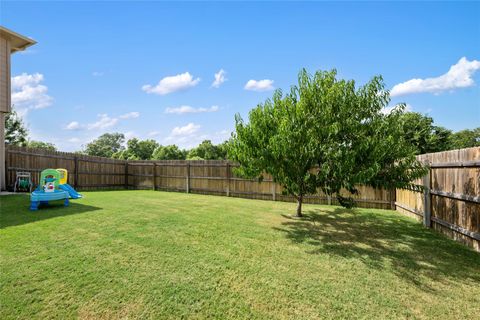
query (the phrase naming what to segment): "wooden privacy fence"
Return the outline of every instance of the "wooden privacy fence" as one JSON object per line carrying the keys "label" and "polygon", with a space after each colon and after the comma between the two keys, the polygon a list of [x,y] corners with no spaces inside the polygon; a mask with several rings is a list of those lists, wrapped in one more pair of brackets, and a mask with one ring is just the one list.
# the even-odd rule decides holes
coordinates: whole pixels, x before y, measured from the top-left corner
{"label": "wooden privacy fence", "polygon": [[[144,189],[174,191],[280,201],[296,201],[293,197],[282,195],[282,187],[278,185],[267,175],[262,182],[242,178],[235,175],[234,168],[238,165],[227,161],[187,161],[183,160],[161,161],[130,161],[88,156],[79,154],[47,151],[40,149],[29,149],[21,147],[7,146],[6,151],[7,185],[13,186],[17,170],[32,172],[34,183],[38,184],[39,172],[46,168],[66,168],[69,172],[69,183],[79,190],[120,189]],[[426,227],[431,227],[480,251],[480,147],[421,155],[417,158],[430,166],[429,174],[423,179],[419,179],[416,183],[425,187],[424,193],[407,190],[385,190],[359,186],[360,194],[352,196],[360,207],[393,209],[421,220]],[[336,199],[331,199],[321,192],[305,197],[305,203],[330,204],[338,204]],[[344,195],[350,195],[345,190]]]}
{"label": "wooden privacy fence", "polygon": [[16,172],[21,171],[31,172],[34,184],[38,184],[41,171],[47,168],[62,168],[67,169],[69,174],[68,181],[75,188],[83,190],[91,190],[107,188],[114,189],[122,189],[126,188],[126,182],[125,177],[127,165],[126,161],[99,157],[95,157],[72,153],[49,151],[41,149],[34,149],[12,146],[7,146],[6,151],[6,178],[7,186],[13,185],[16,176]]}
{"label": "wooden privacy fence", "polygon": [[[272,181],[271,177],[267,176],[262,182],[242,178],[235,175],[234,168],[238,165],[227,161],[212,160],[206,161],[190,161],[180,160],[158,161],[129,161],[87,156],[79,154],[48,151],[37,149],[29,149],[21,147],[8,146],[6,152],[7,185],[13,185],[16,171],[27,171],[33,173],[34,183],[38,184],[39,172],[46,168],[66,168],[69,172],[69,183],[77,189],[82,190],[107,189],[145,189],[186,192],[278,201],[296,201],[293,197],[282,195],[282,187]],[[356,195],[351,195],[361,207],[390,209],[394,209],[395,194],[393,190],[376,189],[365,186],[358,186],[360,193]],[[337,199],[332,199],[320,193],[304,197],[305,203],[329,204],[338,204]],[[346,190],[343,195],[350,195]]]}
{"label": "wooden privacy fence", "polygon": [[429,173],[423,179],[419,179],[416,183],[424,186],[425,190],[421,192],[396,189],[396,206],[398,211],[421,220],[426,227],[431,227],[458,241],[463,242],[480,252],[480,147],[434,153],[421,155],[416,158],[430,166]]}

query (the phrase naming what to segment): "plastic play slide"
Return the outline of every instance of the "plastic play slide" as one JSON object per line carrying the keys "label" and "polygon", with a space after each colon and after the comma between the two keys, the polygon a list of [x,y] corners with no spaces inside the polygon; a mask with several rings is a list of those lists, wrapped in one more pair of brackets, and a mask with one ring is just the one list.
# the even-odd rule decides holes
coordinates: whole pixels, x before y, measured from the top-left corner
{"label": "plastic play slide", "polygon": [[59,169],[55,169],[60,173],[59,187],[60,189],[67,192],[72,199],[77,199],[82,198],[82,195],[77,192],[74,188],[67,183],[68,179],[68,172],[66,169],[58,168]]}
{"label": "plastic play slide", "polygon": [[64,183],[66,184],[60,184],[59,187],[60,189],[65,191],[69,193],[70,198],[75,199],[83,198],[82,197],[82,195],[78,193],[75,189],[68,184]]}
{"label": "plastic play slide", "polygon": [[48,201],[59,200],[64,200],[64,205],[69,206],[69,198],[76,199],[83,198],[79,193],[67,183],[68,179],[68,173],[66,169],[46,169],[41,172],[40,183],[37,189],[31,193],[30,199],[31,203],[30,208],[32,210],[37,210],[40,205],[48,205]]}
{"label": "plastic play slide", "polygon": [[30,210],[38,210],[40,205],[48,205],[49,201],[62,200],[64,201],[64,206],[69,206],[69,195],[66,191],[59,189],[59,183],[61,176],[60,172],[54,169],[46,169],[41,172],[40,179],[40,183],[37,189],[31,193],[30,200]]}

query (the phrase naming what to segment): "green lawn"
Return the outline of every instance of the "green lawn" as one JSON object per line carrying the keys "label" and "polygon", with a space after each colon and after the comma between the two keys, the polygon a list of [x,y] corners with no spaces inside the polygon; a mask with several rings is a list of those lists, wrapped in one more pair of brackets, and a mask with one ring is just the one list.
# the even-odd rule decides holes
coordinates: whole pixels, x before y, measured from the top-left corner
{"label": "green lawn", "polygon": [[0,319],[23,318],[80,318],[85,319],[142,318],[296,319],[340,318],[389,319],[397,318],[470,319],[478,317],[480,309],[480,254],[421,226],[413,220],[391,211],[367,209],[346,210],[338,207],[305,205],[306,218],[301,220],[289,218],[296,204],[176,193],[145,191],[116,191],[112,192],[84,192],[85,199],[72,201],[70,207],[57,206],[33,212],[28,211],[29,200],[27,196],[1,196],[0,263],[1,270]]}

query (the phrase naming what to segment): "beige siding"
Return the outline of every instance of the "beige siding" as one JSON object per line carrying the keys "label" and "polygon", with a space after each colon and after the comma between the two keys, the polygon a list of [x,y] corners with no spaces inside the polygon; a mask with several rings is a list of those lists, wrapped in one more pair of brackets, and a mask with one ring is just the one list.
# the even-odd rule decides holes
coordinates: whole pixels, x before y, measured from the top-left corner
{"label": "beige siding", "polygon": [[5,155],[5,149],[4,138],[5,140],[4,131],[5,117],[5,113],[1,112],[0,113],[0,191],[5,190],[6,186]]}
{"label": "beige siding", "polygon": [[0,37],[0,112],[10,112],[11,105],[10,96],[10,43],[4,38]]}

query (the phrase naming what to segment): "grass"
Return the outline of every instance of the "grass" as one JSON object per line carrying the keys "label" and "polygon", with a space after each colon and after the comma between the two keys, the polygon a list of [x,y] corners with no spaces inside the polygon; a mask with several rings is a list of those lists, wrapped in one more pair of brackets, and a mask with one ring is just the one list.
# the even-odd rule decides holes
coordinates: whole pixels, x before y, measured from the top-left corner
{"label": "grass", "polygon": [[421,226],[411,219],[390,211],[367,209],[346,210],[338,207],[305,205],[306,219],[292,219],[287,215],[294,212],[295,204],[176,193],[145,191],[116,191],[112,192],[85,192],[85,199],[72,201],[69,208],[57,206],[35,212],[28,211],[28,196],[0,196],[0,270],[0,319],[21,318],[25,319],[72,318],[90,319],[135,318],[305,319],[334,318],[392,319],[397,318],[472,319],[478,316],[480,301],[480,254]]}

